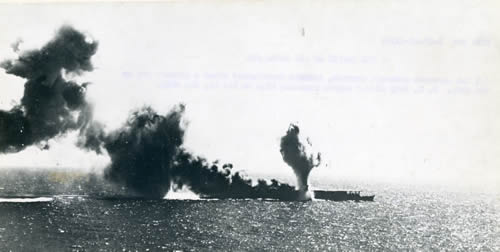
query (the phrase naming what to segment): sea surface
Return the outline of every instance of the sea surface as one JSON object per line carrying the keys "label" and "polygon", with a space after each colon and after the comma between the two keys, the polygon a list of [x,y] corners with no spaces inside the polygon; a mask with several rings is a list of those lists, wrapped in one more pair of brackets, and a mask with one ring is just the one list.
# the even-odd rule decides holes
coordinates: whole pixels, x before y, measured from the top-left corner
{"label": "sea surface", "polygon": [[363,193],[376,195],[374,202],[333,202],[329,201],[287,202],[259,200],[154,200],[98,199],[76,196],[65,196],[47,197],[24,202],[10,199],[0,203],[0,251],[500,251],[500,199],[499,194],[456,192],[434,190],[386,187],[373,187]]}

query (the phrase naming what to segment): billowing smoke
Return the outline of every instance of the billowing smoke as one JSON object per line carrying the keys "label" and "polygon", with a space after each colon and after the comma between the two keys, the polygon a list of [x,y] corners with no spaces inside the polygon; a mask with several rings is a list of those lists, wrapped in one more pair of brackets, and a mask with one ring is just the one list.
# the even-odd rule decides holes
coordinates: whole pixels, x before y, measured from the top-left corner
{"label": "billowing smoke", "polygon": [[297,200],[297,194],[293,186],[281,183],[276,180],[267,181],[259,179],[255,182],[238,172],[233,171],[233,164],[225,164],[221,166],[216,162],[210,164],[203,158],[194,156],[183,149],[176,158],[171,172],[172,180],[177,186],[186,186],[194,192],[198,194],[216,198],[265,198],[285,200]]}
{"label": "billowing smoke", "polygon": [[31,145],[38,144],[71,130],[81,129],[91,120],[91,109],[85,99],[85,93],[88,83],[81,84],[63,79],[64,72],[78,75],[93,68],[90,59],[97,49],[97,42],[91,40],[83,34],[69,26],[64,26],[58,30],[55,37],[39,50],[26,51],[19,54],[19,59],[3,61],[0,65],[6,72],[26,79],[24,93],[20,103],[8,111],[0,110],[0,152],[18,152]]}
{"label": "billowing smoke", "polygon": [[[293,187],[274,180],[270,182],[259,180],[255,183],[238,172],[234,172],[232,163],[220,166],[217,161],[211,164],[203,158],[193,155],[182,147],[185,124],[182,119],[185,108],[182,104],[175,107],[165,115],[159,115],[149,106],[132,112],[124,126],[106,136],[101,135],[92,139],[100,139],[101,143],[95,150],[103,147],[111,158],[111,164],[105,169],[105,178],[111,181],[124,186],[128,191],[128,195],[139,196],[149,198],[163,198],[172,186],[178,188],[186,186],[195,193],[208,197],[223,198],[273,198],[295,200],[295,191]],[[103,131],[96,130],[99,134]]]}
{"label": "billowing smoke", "polygon": [[291,123],[286,133],[281,139],[280,151],[284,161],[292,168],[297,178],[298,187],[299,191],[308,191],[308,178],[311,170],[315,167],[319,166],[321,162],[321,154],[312,152],[312,145],[307,137],[304,142],[298,126]]}
{"label": "billowing smoke", "polygon": [[[0,66],[7,72],[27,79],[21,103],[8,111],[0,111],[0,153],[20,151],[30,145],[42,143],[72,130],[79,130],[80,135],[77,145],[83,149],[109,155],[111,162],[104,172],[105,179],[122,186],[128,195],[152,198],[163,198],[171,187],[187,187],[196,193],[209,197],[222,198],[270,198],[286,200],[296,200],[297,193],[294,187],[274,180],[269,181],[259,180],[255,182],[238,172],[233,171],[233,164],[208,163],[205,159],[190,153],[183,146],[185,123],[182,118],[185,109],[185,105],[178,105],[165,115],[158,114],[150,106],[133,111],[122,127],[109,133],[104,130],[104,125],[92,120],[92,106],[85,100],[85,93],[88,83],[80,84],[65,80],[64,73],[79,74],[93,69],[89,58],[96,53],[97,43],[71,27],[63,26],[57,33],[54,39],[40,49],[21,53],[18,59],[3,62]],[[282,151],[285,161],[291,165],[298,176],[306,179],[299,179],[299,189],[307,185],[307,174],[314,165],[312,157],[304,156],[304,146],[297,140],[298,128],[292,127],[282,141]]]}
{"label": "billowing smoke", "polygon": [[108,153],[111,159],[111,163],[105,171],[105,177],[111,181],[119,183],[141,196],[153,198],[163,198],[170,188],[170,172],[183,141],[184,130],[182,126],[181,118],[184,111],[184,105],[179,105],[173,109],[166,115],[159,115],[151,107],[146,107],[132,112],[129,118],[123,127],[107,136],[104,141],[104,147]]}

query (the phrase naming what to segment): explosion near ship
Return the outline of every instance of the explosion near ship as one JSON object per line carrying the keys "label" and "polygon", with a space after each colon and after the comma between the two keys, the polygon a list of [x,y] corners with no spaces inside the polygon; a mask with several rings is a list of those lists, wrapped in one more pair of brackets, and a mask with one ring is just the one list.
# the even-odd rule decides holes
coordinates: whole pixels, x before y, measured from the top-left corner
{"label": "explosion near ship", "polygon": [[284,161],[291,167],[297,178],[297,188],[274,180],[268,181],[258,179],[256,183],[234,170],[232,164],[209,163],[203,158],[187,151],[182,144],[187,124],[183,118],[186,107],[183,103],[178,105],[165,115],[159,114],[152,108],[147,106],[132,111],[121,128],[107,133],[104,125],[93,119],[93,106],[86,99],[86,93],[89,83],[79,83],[65,79],[64,74],[80,75],[93,69],[91,58],[97,51],[98,42],[69,26],[63,26],[58,31],[55,37],[40,49],[20,52],[17,59],[2,61],[0,65],[7,73],[26,79],[23,96],[19,104],[7,111],[0,109],[0,153],[7,154],[21,151],[34,144],[44,149],[50,148],[47,141],[73,131],[79,131],[77,146],[85,150],[109,156],[111,161],[104,171],[104,178],[111,183],[121,185],[126,191],[126,197],[162,199],[174,185],[178,187],[186,187],[203,198],[235,199],[250,198],[260,198],[282,200],[310,200],[314,198],[330,200],[373,200],[373,196],[363,197],[357,192],[335,191],[309,191],[308,178],[312,169],[321,164],[321,153],[312,153],[310,139],[302,140],[298,125],[291,124],[287,132],[281,139],[280,151]]}

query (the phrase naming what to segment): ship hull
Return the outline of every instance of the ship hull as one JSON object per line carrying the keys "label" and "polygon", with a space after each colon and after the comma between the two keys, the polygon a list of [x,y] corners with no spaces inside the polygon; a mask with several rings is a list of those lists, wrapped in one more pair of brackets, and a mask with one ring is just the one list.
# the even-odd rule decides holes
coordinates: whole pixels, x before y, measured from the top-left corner
{"label": "ship hull", "polygon": [[314,193],[314,198],[317,199],[336,201],[374,201],[374,195],[366,196],[361,196],[359,192],[345,191],[331,191],[319,190],[315,190]]}
{"label": "ship hull", "polygon": [[304,193],[300,191],[294,191],[286,193],[271,193],[273,192],[262,194],[249,194],[249,195],[229,193],[223,193],[207,195],[202,195],[201,198],[206,199],[262,199],[266,200],[289,201],[308,201],[312,199],[316,199],[332,201],[374,201],[374,195],[366,196],[361,196],[359,192],[345,191],[335,191],[317,190],[313,190],[312,193],[313,197],[303,197]]}

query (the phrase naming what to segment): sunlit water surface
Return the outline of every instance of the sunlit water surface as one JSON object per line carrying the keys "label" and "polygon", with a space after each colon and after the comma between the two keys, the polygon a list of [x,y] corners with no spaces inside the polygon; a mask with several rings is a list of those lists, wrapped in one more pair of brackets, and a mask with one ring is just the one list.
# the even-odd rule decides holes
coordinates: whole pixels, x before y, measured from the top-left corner
{"label": "sunlit water surface", "polygon": [[500,231],[499,196],[494,194],[435,192],[419,190],[374,189],[375,202],[338,202],[322,201],[300,202],[283,202],[256,200],[219,200],[211,201],[189,200],[101,200],[82,197],[55,197],[51,200],[44,199],[40,202],[0,202],[0,251],[159,251],[163,250],[202,251],[326,251],[383,251],[419,250],[480,251],[500,251]]}

